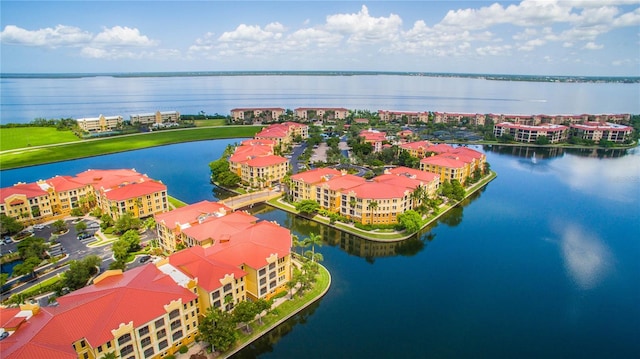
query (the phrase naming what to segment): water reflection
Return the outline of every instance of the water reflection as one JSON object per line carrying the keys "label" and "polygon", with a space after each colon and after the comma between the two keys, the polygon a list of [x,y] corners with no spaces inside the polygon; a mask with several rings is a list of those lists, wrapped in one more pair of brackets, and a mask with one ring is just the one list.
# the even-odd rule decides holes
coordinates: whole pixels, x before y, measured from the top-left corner
{"label": "water reflection", "polygon": [[595,287],[601,282],[608,272],[612,262],[611,253],[607,247],[597,235],[574,223],[556,224],[556,233],[559,237],[560,248],[566,269],[568,274],[577,285],[582,289],[590,289]]}
{"label": "water reflection", "polygon": [[283,337],[290,333],[294,326],[299,325],[304,325],[307,321],[309,317],[311,317],[320,305],[322,299],[320,299],[298,313],[283,323],[279,325],[231,357],[236,359],[249,358],[255,358],[265,353],[273,352],[273,346]]}
{"label": "water reflection", "polygon": [[274,221],[291,230],[298,238],[303,239],[314,233],[320,234],[325,245],[339,248],[351,255],[363,258],[369,263],[373,264],[376,258],[396,256],[412,256],[423,250],[435,237],[431,232],[434,227],[441,223],[451,226],[457,226],[462,223],[463,215],[463,208],[479,198],[486,187],[473,194],[442,216],[437,222],[426,227],[415,235],[405,240],[390,242],[381,242],[368,240],[353,234],[344,232],[336,229],[277,209],[267,205],[257,205],[250,209],[250,213],[263,220]]}
{"label": "water reflection", "polygon": [[517,157],[531,159],[535,157],[537,159],[550,159],[563,156],[566,154],[576,155],[581,157],[602,158],[616,158],[625,156],[634,150],[632,149],[613,149],[585,148],[581,149],[575,148],[547,147],[513,146],[499,145],[483,145],[482,149],[486,152],[492,152],[500,154],[506,154]]}

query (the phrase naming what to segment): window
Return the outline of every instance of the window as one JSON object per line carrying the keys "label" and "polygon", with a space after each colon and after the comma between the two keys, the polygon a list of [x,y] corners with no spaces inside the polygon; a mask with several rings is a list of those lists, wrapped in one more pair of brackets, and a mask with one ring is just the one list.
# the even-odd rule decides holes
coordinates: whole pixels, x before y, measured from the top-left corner
{"label": "window", "polygon": [[232,285],[230,284],[226,284],[223,289],[226,292],[231,291],[232,287]]}
{"label": "window", "polygon": [[158,343],[158,347],[160,351],[161,350],[167,347],[168,345],[168,343],[166,339]]}
{"label": "window", "polygon": [[139,329],[139,336],[141,336],[141,337],[149,333],[149,327],[147,326],[144,327]]}
{"label": "window", "polygon": [[173,330],[180,327],[181,325],[181,320],[179,319],[171,323],[171,330]]}
{"label": "window", "polygon": [[144,357],[146,358],[150,357],[154,354],[154,350],[152,346],[151,348],[146,349],[144,352]]}
{"label": "window", "polygon": [[97,349],[98,353],[101,353],[103,351],[102,346],[99,346]]}
{"label": "window", "polygon": [[142,348],[143,348],[151,344],[151,340],[150,337],[144,337],[140,342]]}
{"label": "window", "polygon": [[86,343],[85,340],[81,340],[80,344],[82,348],[85,348],[86,347]]}
{"label": "window", "polygon": [[212,293],[212,299],[214,299],[214,300],[220,297],[220,292],[218,291],[216,291]]}
{"label": "window", "polygon": [[259,276],[264,276],[266,272],[266,270],[267,269],[263,268],[259,271]]}
{"label": "window", "polygon": [[166,331],[167,330],[163,329],[157,332],[157,339],[160,339],[166,336]]}
{"label": "window", "polygon": [[222,301],[218,300],[214,302],[213,305],[214,308],[219,308],[221,306],[221,302]]}
{"label": "window", "polygon": [[88,353],[86,351],[83,355],[83,357],[84,359],[88,359],[89,357]]}
{"label": "window", "polygon": [[179,311],[180,310],[176,309],[174,310],[169,313],[169,317],[170,319],[174,319],[175,317],[179,316]]}
{"label": "window", "polygon": [[118,343],[120,346],[127,342],[131,340],[131,335],[128,333],[123,335],[118,338]]}
{"label": "window", "polygon": [[269,263],[269,270],[273,270],[275,267],[275,263],[271,263],[270,265]]}
{"label": "window", "polygon": [[122,358],[123,357],[133,352],[133,345],[130,344],[120,350],[120,354]]}
{"label": "window", "polygon": [[108,342],[107,343],[107,348],[111,348],[111,346],[112,346],[110,341]]}
{"label": "window", "polygon": [[276,273],[274,272],[270,272],[269,277],[269,279],[273,279],[276,275]]}
{"label": "window", "polygon": [[261,278],[260,281],[260,285],[262,285],[266,284],[266,278]]}
{"label": "window", "polygon": [[164,323],[164,318],[160,318],[162,319],[159,319],[155,321],[155,325],[156,329],[157,329],[162,326],[164,326],[165,322]]}
{"label": "window", "polygon": [[269,285],[269,288],[272,289],[275,287],[276,287],[276,281],[271,281]]}
{"label": "window", "polygon": [[183,334],[182,330],[180,330],[178,331],[174,333],[173,333],[172,337],[174,341],[178,340],[179,339],[183,336]]}

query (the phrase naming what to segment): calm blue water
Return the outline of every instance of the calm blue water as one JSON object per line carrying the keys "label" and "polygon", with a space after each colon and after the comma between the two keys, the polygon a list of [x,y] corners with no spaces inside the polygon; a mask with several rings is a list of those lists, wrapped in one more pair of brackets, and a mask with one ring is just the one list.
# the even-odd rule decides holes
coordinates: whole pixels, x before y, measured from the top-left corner
{"label": "calm blue water", "polygon": [[32,79],[0,79],[0,124],[29,122],[36,118],[71,118],[94,117],[101,115],[122,115],[126,120],[130,114],[175,110],[185,114],[196,114],[203,110],[208,114],[220,113],[227,116],[234,107],[280,107],[292,109],[299,107],[341,107],[374,111],[381,109],[387,110],[522,114],[640,113],[640,85],[612,83],[563,83],[484,80],[480,79],[384,75],[358,76],[241,76],[116,78],[107,76],[65,79],[58,78]]}
{"label": "calm blue water", "polygon": [[[322,234],[326,243],[319,249],[333,278],[331,290],[322,300],[239,354],[238,358],[292,358],[344,358],[435,357],[480,358],[488,357],[617,358],[640,358],[640,253],[640,148],[621,152],[570,153],[563,151],[535,154],[537,160],[532,162],[533,151],[520,148],[481,148],[499,177],[463,206],[453,211],[419,237],[393,245],[373,243],[329,229],[269,208],[256,208],[256,215],[263,219],[276,221],[303,238],[313,232]],[[30,181],[58,174],[74,174],[89,168],[133,167],[168,184],[170,194],[189,202],[220,198],[208,182],[208,163],[219,157],[226,145],[240,140],[217,140],[174,145],[35,167],[0,172],[2,187],[20,180]]]}

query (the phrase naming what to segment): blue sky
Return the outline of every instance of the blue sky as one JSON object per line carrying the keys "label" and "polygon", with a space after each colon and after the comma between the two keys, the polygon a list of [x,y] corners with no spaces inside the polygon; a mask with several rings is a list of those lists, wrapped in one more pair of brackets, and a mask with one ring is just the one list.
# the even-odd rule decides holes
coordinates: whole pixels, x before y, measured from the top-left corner
{"label": "blue sky", "polygon": [[569,1],[537,0],[485,2],[481,1],[185,1],[2,1],[0,5],[0,70],[5,73],[74,72],[207,71],[262,70],[359,70],[561,75],[640,76],[640,0],[583,0]]}

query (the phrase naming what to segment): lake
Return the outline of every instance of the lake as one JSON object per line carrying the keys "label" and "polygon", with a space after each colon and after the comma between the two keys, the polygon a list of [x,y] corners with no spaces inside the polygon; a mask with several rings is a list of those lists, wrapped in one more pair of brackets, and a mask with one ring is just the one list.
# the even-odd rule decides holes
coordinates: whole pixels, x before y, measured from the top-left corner
{"label": "lake", "polygon": [[118,77],[104,76],[73,78],[0,78],[0,123],[25,123],[37,118],[76,118],[120,115],[127,120],[131,114],[178,110],[181,114],[216,113],[229,116],[231,108],[256,107],[280,107],[290,109],[301,107],[338,107],[376,111],[380,110],[515,114],[563,114],[640,113],[640,85],[636,83],[566,83],[487,80],[483,79],[389,75],[323,76],[282,75],[278,76],[208,76],[186,77]]}
{"label": "lake", "polygon": [[[266,206],[253,208],[260,219],[276,221],[303,239],[311,233],[321,233],[325,242],[318,250],[325,256],[324,264],[332,274],[332,288],[321,300],[236,355],[237,358],[329,358],[447,357],[464,358],[502,357],[625,358],[640,357],[640,240],[640,147],[624,151],[588,151],[546,150],[496,146],[475,148],[484,152],[498,177],[470,199],[415,238],[394,244],[370,242],[290,215]],[[57,175],[72,175],[90,168],[134,168],[166,183],[169,194],[190,203],[206,199],[214,200],[225,196],[209,183],[208,163],[218,158],[227,145],[242,139],[186,143],[0,172],[2,188],[19,181],[33,181]]]}

